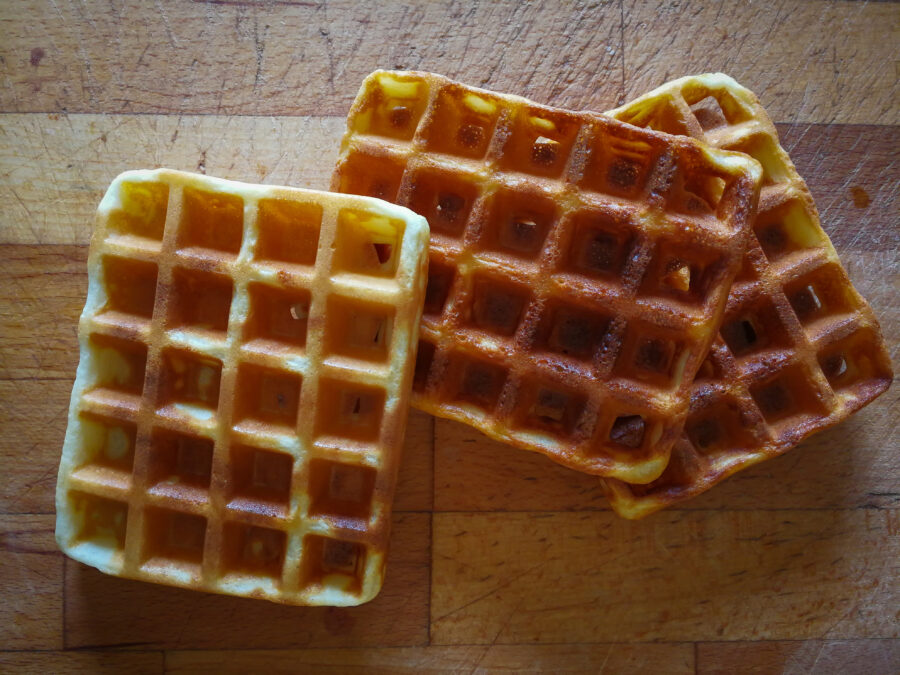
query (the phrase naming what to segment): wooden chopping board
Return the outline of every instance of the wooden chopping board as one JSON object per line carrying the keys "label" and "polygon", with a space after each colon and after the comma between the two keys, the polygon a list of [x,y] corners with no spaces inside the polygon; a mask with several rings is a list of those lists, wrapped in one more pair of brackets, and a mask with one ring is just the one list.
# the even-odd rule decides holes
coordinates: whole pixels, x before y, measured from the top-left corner
{"label": "wooden chopping board", "polygon": [[873,305],[897,362],[900,331],[898,41],[900,5],[892,2],[572,2],[547,4],[427,2],[411,7],[392,0],[365,6],[350,2],[67,2],[5,3],[0,24],[0,354],[0,671],[217,672],[276,671],[569,670],[591,672],[900,672],[900,452],[900,410],[894,389],[846,423],[811,439],[784,457],[749,470],[693,501],[634,524],[610,513],[595,479],[492,442],[464,426],[412,412],[399,487],[387,583],[378,599],[358,609],[292,608],[117,580],[63,558],[53,543],[53,489],[76,359],[76,324],[86,289],[85,259],[94,210],[109,181],[124,169],[165,166],[247,181],[326,188],[350,101],[364,76],[377,67],[419,68],[559,106],[606,110],[674,77],[711,70],[725,71],[756,92],[778,124],[783,141],[816,198],[824,224],[857,286]]}

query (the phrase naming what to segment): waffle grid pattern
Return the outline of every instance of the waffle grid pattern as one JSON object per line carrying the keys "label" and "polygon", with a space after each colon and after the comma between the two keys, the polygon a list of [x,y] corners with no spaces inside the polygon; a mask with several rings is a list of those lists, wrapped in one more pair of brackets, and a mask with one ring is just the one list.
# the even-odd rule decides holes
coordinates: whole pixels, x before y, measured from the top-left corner
{"label": "waffle grid pattern", "polygon": [[[390,521],[390,508],[404,431],[418,320],[424,289],[421,272],[427,249],[427,224],[411,212],[370,200],[285,188],[247,185],[165,170],[129,172],[116,179],[101,204],[89,260],[90,288],[80,325],[81,359],[75,385],[57,492],[57,535],[63,551],[110,574],[297,604],[354,605],[372,598],[381,586]],[[378,245],[365,246],[372,225]]]}
{"label": "waffle grid pattern", "polygon": [[608,114],[618,119],[669,133],[690,136],[721,149],[747,153],[763,166],[763,186],[753,232],[741,270],[731,290],[720,333],[696,379],[685,433],[674,448],[670,464],[659,479],[647,485],[633,485],[613,480],[603,481],[615,511],[626,517],[639,517],[704,492],[722,479],[767,458],[781,454],[811,434],[839,422],[886,390],[892,380],[891,361],[874,315],[851,282],[821,224],[809,190],[779,142],[776,129],[754,95],[726,75],[713,74],[678,79]]}
{"label": "waffle grid pattern", "polygon": [[430,74],[376,72],[367,79],[352,107],[332,190],[375,196],[404,205],[428,218],[431,229],[429,275],[412,404],[429,412],[472,424],[495,438],[537,451],[579,470],[646,482],[660,475],[682,427],[691,381],[706,352],[743,249],[747,218],[755,204],[759,167],[734,155],[703,150],[698,144],[622,125],[595,114],[569,112],[457,84]]}

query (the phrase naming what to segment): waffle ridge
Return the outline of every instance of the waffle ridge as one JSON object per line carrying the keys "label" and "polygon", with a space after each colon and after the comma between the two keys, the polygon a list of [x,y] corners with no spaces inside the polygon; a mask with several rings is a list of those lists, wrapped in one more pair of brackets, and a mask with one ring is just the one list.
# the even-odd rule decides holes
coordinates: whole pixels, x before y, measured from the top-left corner
{"label": "waffle ridge", "polygon": [[89,255],[89,291],[79,326],[80,357],[57,485],[57,541],[67,555],[113,575],[202,590],[304,605],[356,605],[373,598],[383,580],[393,492],[405,428],[419,317],[424,293],[428,230],[425,220],[405,209],[375,200],[290,188],[245,184],[170,170],[130,171],[115,178],[100,205]]}
{"label": "waffle ridge", "polygon": [[760,169],[754,160],[616,122],[597,114],[565,111],[463,85],[429,73],[376,71],[366,79],[352,108],[331,189],[380,197],[408,207],[428,218],[431,229],[429,276],[414,382],[413,405],[431,413],[471,424],[494,438],[537,452],[578,470],[645,483],[662,473],[687,411],[690,383],[711,342],[732,277],[736,273],[758,191]]}
{"label": "waffle ridge", "polygon": [[670,463],[660,478],[643,486],[604,478],[604,489],[614,509],[623,517],[638,518],[702,493],[734,473],[769,458],[780,455],[815,432],[833,426],[886,391],[893,378],[890,358],[872,309],[853,286],[821,224],[811,193],[779,141],[776,128],[754,94],[724,74],[707,74],[677,79],[607,114],[628,123],[695,138],[718,148],[747,153],[760,161],[764,174],[759,206],[744,261],[729,296],[721,329],[695,381],[685,432],[674,446]]}

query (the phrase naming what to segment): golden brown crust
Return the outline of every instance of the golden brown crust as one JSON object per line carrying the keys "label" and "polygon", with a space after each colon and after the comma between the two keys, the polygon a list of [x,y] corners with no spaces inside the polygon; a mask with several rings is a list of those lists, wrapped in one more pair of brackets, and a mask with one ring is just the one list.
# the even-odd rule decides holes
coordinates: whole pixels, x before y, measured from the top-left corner
{"label": "golden brown crust", "polygon": [[640,482],[651,481],[662,472],[687,412],[691,382],[713,336],[745,244],[748,217],[756,203],[760,170],[754,160],[713,150],[698,143],[626,125],[593,113],[575,113],[467,86],[427,73],[377,71],[366,79],[351,111],[331,189],[385,198],[427,216],[432,229],[429,282],[421,332],[413,405],[430,413],[469,423],[501,441],[539,452],[578,470]]}
{"label": "golden brown crust", "polygon": [[425,280],[428,224],[413,212],[373,200],[288,188],[242,184],[168,170],[127,172],[113,182],[100,206],[89,258],[89,293],[79,328],[81,352],[57,487],[57,540],[67,554],[113,575],[295,604],[353,605],[371,599],[381,586],[397,467],[403,439]]}
{"label": "golden brown crust", "polygon": [[759,160],[764,170],[763,187],[746,256],[730,293],[720,333],[696,379],[684,435],[676,442],[668,469],[654,482],[641,486],[607,479],[603,485],[616,512],[628,518],[639,518],[703,492],[735,472],[786,451],[811,434],[835,425],[888,389],[893,377],[890,357],[871,308],[851,284],[828,237],[823,230],[811,194],[779,141],[774,125],[754,95],[726,75],[710,74],[676,80],[607,114],[630,123],[696,138],[718,148],[747,153]]}

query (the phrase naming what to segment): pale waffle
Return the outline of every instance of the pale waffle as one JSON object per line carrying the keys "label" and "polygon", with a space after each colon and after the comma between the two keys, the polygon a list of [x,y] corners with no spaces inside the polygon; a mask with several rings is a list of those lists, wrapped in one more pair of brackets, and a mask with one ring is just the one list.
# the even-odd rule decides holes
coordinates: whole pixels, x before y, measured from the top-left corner
{"label": "pale waffle", "polygon": [[820,222],[811,194],[780,143],[773,124],[753,93],[722,73],[677,79],[607,114],[632,124],[696,138],[718,148],[747,153],[763,166],[763,186],[751,239],[741,270],[731,290],[720,333],[696,379],[685,433],[675,446],[669,466],[660,478],[648,485],[633,485],[613,480],[603,481],[614,510],[625,517],[638,518],[703,492],[730,475],[763,460],[781,454],[811,434],[838,423],[885,391],[893,380],[890,358],[871,308],[854,288]]}
{"label": "pale waffle", "polygon": [[69,556],[113,575],[191,588],[297,604],[355,605],[373,598],[382,584],[396,474],[405,428],[418,326],[424,294],[428,228],[424,219],[407,210],[376,200],[281,187],[250,185],[168,170],[126,172],[114,180],[100,205],[88,260],[89,291],[79,326],[80,360],[73,392],[57,487],[57,541]]}
{"label": "pale waffle", "polygon": [[459,84],[428,73],[376,71],[366,79],[351,109],[332,190],[375,196],[404,205],[427,217],[431,228],[429,276],[414,384],[413,406],[434,414],[468,423],[493,437],[583,471],[640,482],[652,481],[663,471],[688,409],[691,382],[716,331],[730,283],[738,268],[756,201],[761,171],[756,161],[694,142],[626,125],[597,114],[565,111]]}

